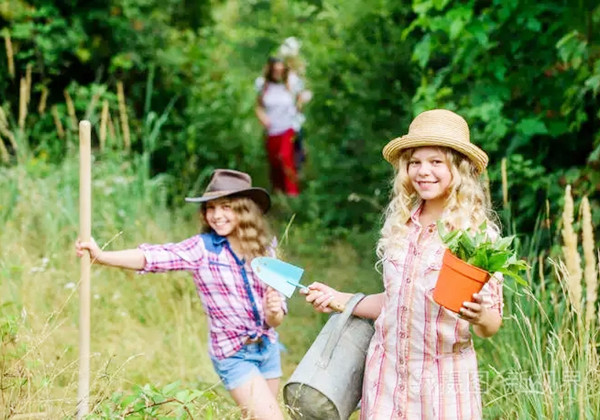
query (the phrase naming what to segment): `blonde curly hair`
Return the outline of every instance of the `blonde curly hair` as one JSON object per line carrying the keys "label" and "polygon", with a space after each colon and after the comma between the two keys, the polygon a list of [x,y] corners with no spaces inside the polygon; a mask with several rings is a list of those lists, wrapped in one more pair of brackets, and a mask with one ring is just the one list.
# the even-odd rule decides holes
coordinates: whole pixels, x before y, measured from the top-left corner
{"label": "blonde curly hair", "polygon": [[[492,209],[486,184],[481,178],[475,165],[465,156],[449,148],[432,146],[444,153],[452,176],[445,204],[445,209],[441,219],[448,230],[465,229],[471,228],[476,229],[485,221],[487,222],[488,234],[498,235],[500,230],[496,214]],[[397,257],[403,249],[408,228],[407,224],[414,209],[420,205],[422,201],[413,186],[408,175],[408,164],[417,147],[403,151],[399,156],[392,185],[392,198],[384,213],[384,221],[377,247],[377,254],[380,259]]]}
{"label": "blonde curly hair", "polygon": [[[272,256],[273,251],[274,239],[263,213],[257,204],[251,198],[240,196],[233,196],[211,200],[210,203],[217,204],[229,204],[238,218],[238,224],[233,233],[238,239],[242,254],[244,258],[251,259],[260,256]],[[202,232],[207,233],[211,231],[211,229],[206,218],[207,203],[203,203],[201,209],[203,220],[203,227]]]}

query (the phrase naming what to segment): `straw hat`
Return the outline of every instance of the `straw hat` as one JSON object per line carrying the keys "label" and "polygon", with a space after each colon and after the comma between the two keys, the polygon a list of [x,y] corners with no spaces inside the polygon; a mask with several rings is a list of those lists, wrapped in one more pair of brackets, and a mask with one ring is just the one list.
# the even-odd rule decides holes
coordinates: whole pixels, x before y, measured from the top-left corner
{"label": "straw hat", "polygon": [[382,152],[385,159],[396,167],[399,155],[403,150],[416,147],[437,146],[447,147],[461,153],[470,159],[480,173],[486,168],[488,161],[488,156],[483,150],[471,143],[468,124],[460,115],[448,110],[436,109],[420,113],[410,124],[408,134],[392,140],[384,147]]}
{"label": "straw hat", "polygon": [[208,185],[204,193],[201,197],[186,197],[184,201],[189,202],[200,203],[209,201],[224,197],[233,196],[243,196],[252,199],[262,210],[265,214],[270,207],[270,197],[268,193],[265,189],[257,187],[252,187],[252,181],[250,176],[246,173],[234,170],[226,169],[217,169],[212,174]]}

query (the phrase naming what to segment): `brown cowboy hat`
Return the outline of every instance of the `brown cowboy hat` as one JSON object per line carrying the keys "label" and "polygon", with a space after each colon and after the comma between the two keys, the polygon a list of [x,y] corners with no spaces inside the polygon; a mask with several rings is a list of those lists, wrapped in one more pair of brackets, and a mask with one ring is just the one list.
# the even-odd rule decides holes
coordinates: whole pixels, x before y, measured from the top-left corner
{"label": "brown cowboy hat", "polygon": [[468,124],[461,116],[451,111],[442,109],[435,109],[420,113],[410,124],[408,134],[391,140],[383,149],[382,153],[385,159],[396,167],[400,153],[405,149],[432,146],[447,147],[461,153],[470,159],[480,173],[486,168],[488,161],[488,156],[483,150],[471,143]]}
{"label": "brown cowboy hat", "polygon": [[208,185],[205,190],[203,195],[199,197],[185,197],[186,202],[202,203],[224,197],[235,196],[243,196],[252,199],[261,209],[265,213],[269,210],[271,202],[269,194],[265,189],[257,187],[252,187],[252,181],[250,176],[246,173],[234,170],[226,169],[217,169],[212,174]]}

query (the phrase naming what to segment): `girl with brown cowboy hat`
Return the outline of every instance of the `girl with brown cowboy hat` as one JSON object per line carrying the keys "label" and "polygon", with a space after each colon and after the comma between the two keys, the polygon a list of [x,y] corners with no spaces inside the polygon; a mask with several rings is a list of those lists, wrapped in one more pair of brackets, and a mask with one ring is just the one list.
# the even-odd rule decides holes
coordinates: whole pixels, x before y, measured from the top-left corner
{"label": "girl with brown cowboy hat", "polygon": [[283,296],[260,281],[251,268],[250,260],[258,256],[274,256],[273,240],[264,215],[270,207],[270,196],[263,188],[252,187],[249,174],[227,169],[214,170],[203,196],[186,198],[187,202],[200,203],[204,228],[202,233],[179,242],[156,245],[143,244],[134,249],[115,251],[102,251],[94,241],[86,242],[77,241],[76,249],[79,256],[88,251],[93,261],[109,266],[135,270],[142,273],[184,270],[191,272],[209,322],[209,351],[215,370],[235,401],[241,408],[245,418],[265,420],[283,420],[283,415],[276,398],[282,373],[277,328],[281,324],[287,309]]}
{"label": "girl with brown cowboy hat", "polygon": [[[486,153],[470,142],[469,127],[462,117],[452,111],[437,109],[421,113],[412,122],[406,135],[392,140],[383,148],[383,156],[394,168],[393,191],[376,251],[383,269],[384,292],[365,297],[355,308],[354,315],[376,320],[375,331],[367,353],[361,407],[361,419],[408,419],[423,418],[441,420],[482,419],[482,410],[477,362],[470,331],[483,338],[490,337],[498,331],[502,321],[502,276],[496,272],[471,302],[464,302],[459,315],[439,305],[431,297],[439,272],[445,248],[437,232],[437,221],[442,222],[449,230],[471,228],[476,230],[485,221],[492,237],[498,237],[499,229],[486,195],[484,183],[480,176],[489,161]],[[306,298],[319,312],[330,312],[327,306],[332,299],[344,304],[352,294],[339,292],[321,283],[310,285]]]}

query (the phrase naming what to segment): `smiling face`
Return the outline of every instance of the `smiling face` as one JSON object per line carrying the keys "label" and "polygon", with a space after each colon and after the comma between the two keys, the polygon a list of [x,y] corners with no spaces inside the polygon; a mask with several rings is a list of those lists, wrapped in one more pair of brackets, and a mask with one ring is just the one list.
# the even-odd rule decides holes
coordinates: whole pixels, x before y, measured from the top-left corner
{"label": "smiling face", "polygon": [[446,155],[441,149],[434,147],[422,147],[415,150],[410,159],[408,165],[408,176],[413,187],[422,200],[426,201],[428,204],[443,205],[449,191],[449,187],[452,180],[452,176]]}
{"label": "smiling face", "polygon": [[239,221],[238,215],[233,209],[231,201],[226,199],[220,199],[207,202],[205,206],[205,219],[207,223],[218,235],[226,237],[233,233],[237,228]]}

